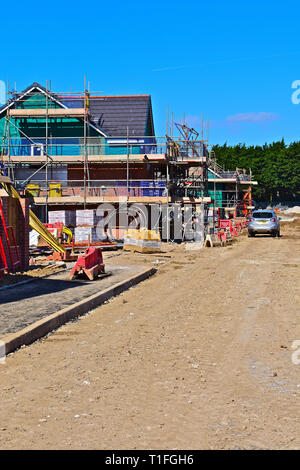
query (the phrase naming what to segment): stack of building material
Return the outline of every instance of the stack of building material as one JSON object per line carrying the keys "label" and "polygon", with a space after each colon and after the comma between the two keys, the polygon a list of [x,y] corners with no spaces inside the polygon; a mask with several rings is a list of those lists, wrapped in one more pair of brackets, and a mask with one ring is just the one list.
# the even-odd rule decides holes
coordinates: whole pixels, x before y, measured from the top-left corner
{"label": "stack of building material", "polygon": [[49,211],[48,216],[48,223],[50,224],[54,224],[59,222],[64,224],[64,226],[70,227],[74,227],[76,224],[76,212],[71,210],[63,210],[59,211]]}
{"label": "stack of building material", "polygon": [[104,215],[104,211],[98,211],[94,209],[88,209],[84,210],[76,210],[76,226],[85,226],[94,227],[96,226],[98,222],[102,220]]}
{"label": "stack of building material", "polygon": [[75,238],[75,243],[87,242],[94,243],[100,241],[101,241],[101,234],[97,235],[97,228],[95,227],[76,227],[75,230],[74,234]]}
{"label": "stack of building material", "polygon": [[103,235],[100,227],[97,231],[97,224],[103,220],[104,216],[104,211],[100,211],[93,209],[88,209],[84,210],[76,210],[76,226],[74,236],[75,234],[75,242],[77,243],[91,241],[89,242],[94,243],[103,239]]}
{"label": "stack of building material", "polygon": [[125,232],[123,249],[128,251],[135,251],[143,253],[161,252],[161,243],[160,234],[155,231],[143,228],[138,230],[134,229],[130,229]]}

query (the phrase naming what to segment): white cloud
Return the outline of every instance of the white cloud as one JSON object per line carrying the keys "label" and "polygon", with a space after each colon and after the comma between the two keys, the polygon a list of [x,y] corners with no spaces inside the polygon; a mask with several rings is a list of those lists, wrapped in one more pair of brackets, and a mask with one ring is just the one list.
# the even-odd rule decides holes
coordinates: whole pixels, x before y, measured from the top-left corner
{"label": "white cloud", "polygon": [[242,113],[229,116],[226,118],[226,122],[231,123],[257,123],[274,121],[278,119],[279,115],[277,114],[265,112],[252,112],[248,113]]}

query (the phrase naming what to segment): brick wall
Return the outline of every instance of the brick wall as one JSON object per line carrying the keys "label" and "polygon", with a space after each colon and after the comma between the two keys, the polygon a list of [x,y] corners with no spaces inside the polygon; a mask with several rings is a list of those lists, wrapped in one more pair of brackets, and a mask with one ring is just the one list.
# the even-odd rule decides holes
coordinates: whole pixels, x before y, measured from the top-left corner
{"label": "brick wall", "polygon": [[[111,166],[103,164],[99,165],[95,165],[89,164],[89,174],[91,180],[126,180],[126,164],[120,165],[116,164],[112,164]],[[147,164],[130,163],[129,174],[131,179],[150,179],[154,176],[151,168],[147,168]],[[84,177],[83,165],[68,165],[68,180],[76,180],[83,181]]]}
{"label": "brick wall", "polygon": [[[18,248],[21,264],[21,270],[26,270],[29,265],[29,200],[25,199],[20,199],[20,200],[6,196],[1,196],[0,199],[2,206],[6,227],[10,226],[13,227],[15,237]],[[13,271],[7,242],[2,220],[0,217],[0,236],[2,241],[6,259],[9,270]],[[11,246],[11,253],[14,260],[16,260],[16,251],[13,247],[14,243],[11,234],[11,230],[8,228],[8,233]],[[1,268],[4,264],[0,260]]]}
{"label": "brick wall", "polygon": [[[4,251],[6,262],[7,265],[9,270],[11,270],[11,265],[10,260],[6,238],[3,225],[2,222],[2,218],[0,221],[0,235],[3,247],[2,247]],[[2,207],[3,215],[6,223],[8,222],[8,218],[9,208],[8,203],[9,205],[9,197],[1,197],[0,200]],[[2,269],[5,265],[5,261],[1,259],[0,263]]]}

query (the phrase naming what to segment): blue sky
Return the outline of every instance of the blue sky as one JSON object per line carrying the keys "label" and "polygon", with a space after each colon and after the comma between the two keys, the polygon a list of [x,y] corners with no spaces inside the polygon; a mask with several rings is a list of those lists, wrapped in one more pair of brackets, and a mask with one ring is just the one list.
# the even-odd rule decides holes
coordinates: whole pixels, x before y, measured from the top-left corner
{"label": "blue sky", "polygon": [[191,125],[200,130],[201,113],[210,120],[210,143],[239,143],[260,144],[283,138],[288,142],[300,139],[299,128],[300,106],[292,103],[292,83],[300,77],[300,60],[299,25],[300,4],[295,1],[224,1],[216,0],[211,2],[155,0],[151,2],[129,1],[100,2],[90,1],[86,3],[54,0],[50,3],[39,1],[4,3],[1,8],[2,38],[0,79],[10,81],[11,88],[23,89],[35,80],[45,85],[47,80],[51,80],[53,91],[83,90],[85,73],[92,89],[107,94],[152,94],[156,135],[164,135],[166,131],[167,105],[173,111],[175,120],[182,119],[184,114]]}

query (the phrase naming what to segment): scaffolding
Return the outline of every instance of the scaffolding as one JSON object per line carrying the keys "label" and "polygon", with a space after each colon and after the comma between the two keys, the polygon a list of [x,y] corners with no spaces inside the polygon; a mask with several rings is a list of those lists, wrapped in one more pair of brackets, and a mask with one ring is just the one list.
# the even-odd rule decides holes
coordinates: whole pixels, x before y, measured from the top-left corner
{"label": "scaffolding", "polygon": [[[25,187],[41,170],[45,169],[45,201],[46,215],[48,211],[49,189],[49,167],[61,163],[65,163],[59,158],[53,159],[49,151],[51,147],[52,136],[49,133],[49,120],[51,123],[55,119],[61,119],[68,118],[81,119],[83,123],[83,154],[84,176],[83,180],[84,192],[84,207],[86,207],[87,191],[89,184],[88,137],[89,137],[89,100],[91,95],[98,94],[102,92],[91,92],[87,89],[85,77],[84,82],[84,92],[61,92],[54,94],[51,90],[51,82],[46,82],[46,88],[40,89],[40,93],[44,97],[36,98],[37,92],[18,93],[16,90],[10,91],[8,82],[7,93],[7,108],[5,120],[5,126],[2,138],[1,154],[2,166],[15,185],[21,189],[25,189]],[[33,146],[40,150],[40,155],[43,161],[38,163],[42,163],[30,176],[21,182],[21,188],[15,178],[14,169],[18,162],[14,159],[12,154],[22,154],[22,150],[28,146]],[[43,136],[33,138],[16,126],[12,119],[44,119],[45,134],[43,145],[39,142]],[[27,141],[28,145],[14,145],[11,133],[12,128],[17,129],[19,134]],[[20,105],[32,97],[34,106],[31,108],[16,108],[16,103]],[[56,108],[49,105],[54,103],[64,103],[62,107]],[[65,106],[69,101],[73,105],[70,107]],[[79,102],[80,106],[74,107],[75,102]]]}
{"label": "scaffolding", "polygon": [[[212,199],[216,199],[216,189],[211,199],[208,188],[209,182],[208,174],[209,170],[216,172],[214,188],[218,182],[232,180],[236,190],[227,190],[233,200],[230,204],[236,205],[244,199],[241,195],[241,183],[248,182],[244,170],[235,173],[227,172],[219,166],[213,153],[209,151],[208,132],[209,124],[207,124],[207,139],[203,135],[203,115],[201,115],[201,135],[194,129],[188,127],[183,117],[183,123],[174,123],[173,112],[171,130],[168,117],[166,136],[140,136],[130,137],[128,126],[126,136],[114,137],[116,144],[109,144],[104,133],[100,135],[100,128],[96,129],[98,137],[91,137],[90,127],[95,127],[90,118],[90,101],[99,97],[99,91],[91,92],[84,78],[84,92],[51,92],[51,81],[47,81],[46,87],[41,88],[38,95],[36,91],[19,93],[15,90],[10,91],[8,85],[5,126],[2,138],[1,163],[17,189],[26,192],[27,185],[32,181],[39,185],[41,189],[39,196],[34,198],[34,204],[45,206],[46,221],[49,205],[68,204],[81,204],[85,209],[88,205],[106,201],[114,203],[119,196],[126,198],[127,202],[144,202],[150,204],[156,202],[166,204],[180,202],[184,204],[210,203]],[[54,169],[67,167],[75,163],[83,167],[83,179],[60,178],[62,198],[50,196],[50,185],[55,184]],[[53,136],[51,131],[53,123],[65,119],[74,119],[82,124],[82,135],[78,137],[80,143],[74,144],[74,137]],[[91,165],[114,166],[122,165],[126,170],[125,186],[124,180],[98,179],[91,175]],[[43,120],[44,135],[32,136],[27,130],[26,120]],[[151,177],[140,179],[132,176],[133,170],[138,164],[151,168]],[[23,179],[17,178],[16,169],[24,168],[28,165],[35,165]],[[12,138],[16,131],[21,138],[16,139]],[[31,99],[31,107],[25,106],[27,100]],[[15,120],[26,124],[17,127]],[[179,135],[174,137],[174,125]],[[253,183],[250,175],[249,186]]]}

